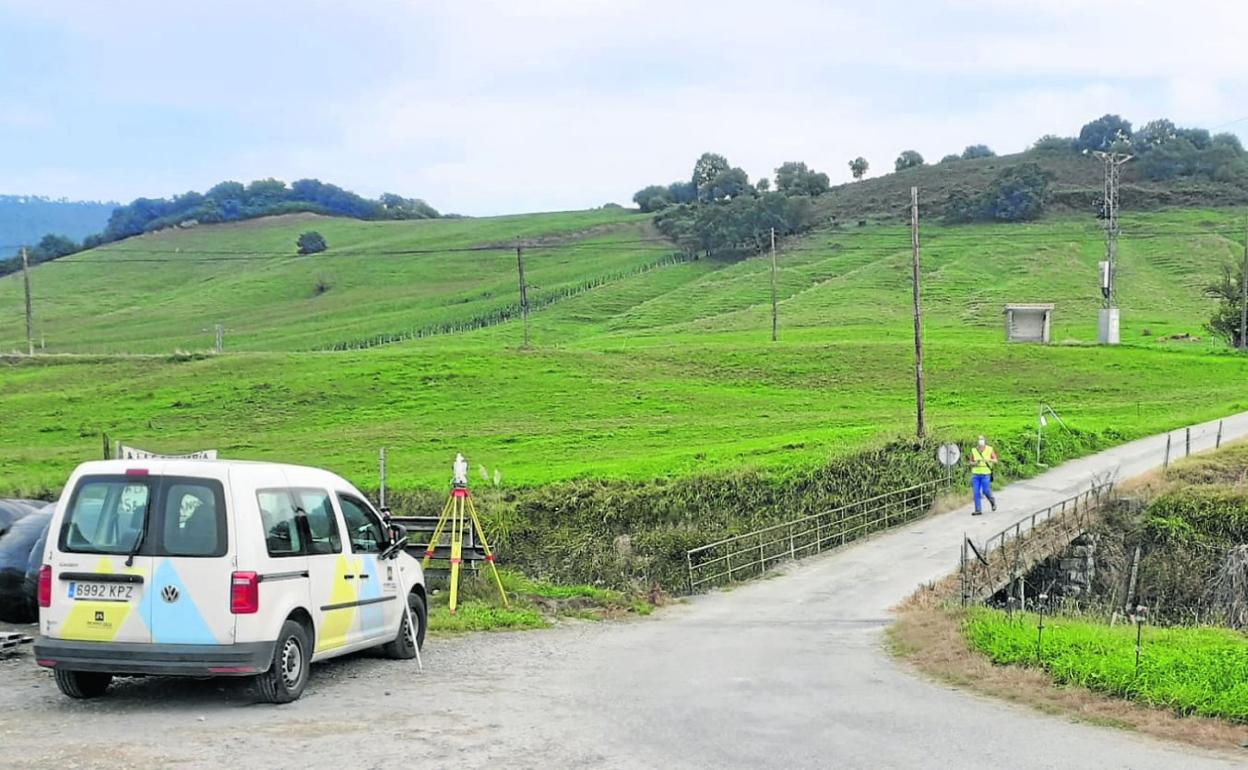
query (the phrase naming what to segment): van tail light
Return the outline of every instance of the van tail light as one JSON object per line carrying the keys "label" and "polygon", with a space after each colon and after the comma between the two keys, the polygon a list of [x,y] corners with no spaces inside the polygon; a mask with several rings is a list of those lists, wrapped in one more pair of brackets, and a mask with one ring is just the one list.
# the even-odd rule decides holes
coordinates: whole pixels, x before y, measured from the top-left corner
{"label": "van tail light", "polygon": [[52,569],[51,565],[43,564],[39,572],[38,579],[38,603],[41,608],[47,608],[51,606],[52,600]]}
{"label": "van tail light", "polygon": [[231,613],[236,614],[253,614],[259,611],[259,575],[252,571],[237,571],[232,573],[231,580]]}

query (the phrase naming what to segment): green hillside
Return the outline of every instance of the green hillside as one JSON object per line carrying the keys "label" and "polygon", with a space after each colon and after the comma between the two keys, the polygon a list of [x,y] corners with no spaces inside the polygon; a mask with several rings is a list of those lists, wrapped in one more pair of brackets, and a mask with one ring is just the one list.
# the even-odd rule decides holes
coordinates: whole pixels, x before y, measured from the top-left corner
{"label": "green hillside", "polygon": [[[439,485],[456,450],[523,486],[576,477],[641,478],[747,466],[800,467],[913,431],[913,387],[908,230],[894,225],[830,226],[783,245],[779,258],[780,342],[770,342],[769,259],[681,260],[636,212],[607,210],[485,219],[369,222],[297,216],[147,235],[34,268],[37,326],[51,356],[6,358],[0,375],[0,492],[56,488],[76,462],[98,455],[100,431],[157,451],[218,447],[226,455],[321,464],[369,483],[379,446],[390,447],[392,481],[400,486]],[[941,436],[1027,431],[1038,400],[1051,402],[1073,427],[1123,439],[1248,407],[1243,385],[1248,363],[1211,340],[1165,340],[1184,332],[1201,338],[1211,306],[1201,287],[1244,249],[1240,214],[1225,210],[1177,210],[1124,216],[1120,282],[1124,346],[1095,348],[1096,268],[1104,243],[1093,217],[1059,216],[1028,225],[923,226],[929,422]],[[1002,304],[1029,301],[1056,302],[1052,347],[1006,345],[1002,339]],[[0,350],[22,348],[21,283],[0,278]],[[520,349],[514,249],[523,239],[532,306],[532,349]],[[331,251],[303,258],[293,254],[295,235],[313,227],[325,235]],[[169,355],[176,349],[206,351],[218,320],[226,325],[226,355]],[[332,353],[328,348],[363,344],[369,348]]]}

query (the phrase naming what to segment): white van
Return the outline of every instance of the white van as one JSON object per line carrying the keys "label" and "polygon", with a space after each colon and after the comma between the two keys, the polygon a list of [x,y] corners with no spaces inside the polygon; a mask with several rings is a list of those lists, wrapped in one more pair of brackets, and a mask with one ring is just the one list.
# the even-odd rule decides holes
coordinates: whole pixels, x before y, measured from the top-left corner
{"label": "white van", "polygon": [[262,698],[279,704],[297,699],[307,683],[309,663],[379,645],[390,658],[416,657],[403,600],[416,626],[415,645],[423,644],[427,617],[424,578],[420,564],[405,552],[402,528],[390,527],[355,487],[332,473],[307,467],[234,461],[162,459],[88,462],[74,471],[55,509],[39,579],[40,635],[34,647],[37,664],[53,669],[58,686],[68,697],[85,698],[102,695],[115,675],[255,676]]}

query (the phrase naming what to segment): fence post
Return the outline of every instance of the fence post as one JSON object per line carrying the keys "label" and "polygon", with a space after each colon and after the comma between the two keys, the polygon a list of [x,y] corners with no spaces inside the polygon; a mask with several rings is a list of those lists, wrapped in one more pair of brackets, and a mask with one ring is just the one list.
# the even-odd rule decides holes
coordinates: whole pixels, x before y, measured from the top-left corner
{"label": "fence post", "polygon": [[386,447],[380,447],[379,458],[379,504],[383,511],[386,507]]}
{"label": "fence post", "polygon": [[1168,433],[1167,436],[1165,455],[1163,465],[1163,469],[1167,469],[1169,464],[1170,455],[1171,449],[1171,434]]}
{"label": "fence post", "polygon": [[1219,423],[1216,437],[1215,448],[1216,449],[1220,448],[1222,438],[1223,428],[1223,421],[1220,420]]}
{"label": "fence post", "polygon": [[822,535],[821,516],[816,516],[816,553],[821,553],[822,539]]}
{"label": "fence post", "polygon": [[967,539],[964,531],[961,544],[960,563],[961,591],[961,602],[963,607],[966,607],[968,603],[967,568]]}
{"label": "fence post", "polygon": [[691,555],[689,551],[686,551],[687,566],[689,582],[689,593],[694,594],[694,580],[691,559]]}
{"label": "fence post", "polygon": [[795,551],[793,523],[791,522],[789,525],[790,556],[791,559],[796,559]]}
{"label": "fence post", "polygon": [[1191,440],[1190,427],[1185,429],[1185,446],[1186,444],[1185,456],[1190,456],[1191,450]]}
{"label": "fence post", "polygon": [[765,560],[763,538],[762,532],[758,532],[758,539],[759,563],[759,574],[761,575],[765,570]]}

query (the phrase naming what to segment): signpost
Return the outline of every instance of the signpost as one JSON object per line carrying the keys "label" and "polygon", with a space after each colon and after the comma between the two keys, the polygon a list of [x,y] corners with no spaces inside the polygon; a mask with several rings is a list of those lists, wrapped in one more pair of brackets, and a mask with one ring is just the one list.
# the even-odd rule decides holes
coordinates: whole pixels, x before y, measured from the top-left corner
{"label": "signpost", "polygon": [[960,449],[955,443],[944,443],[937,449],[937,458],[940,463],[946,467],[947,484],[951,485],[952,479],[952,467],[958,463],[960,459]]}

